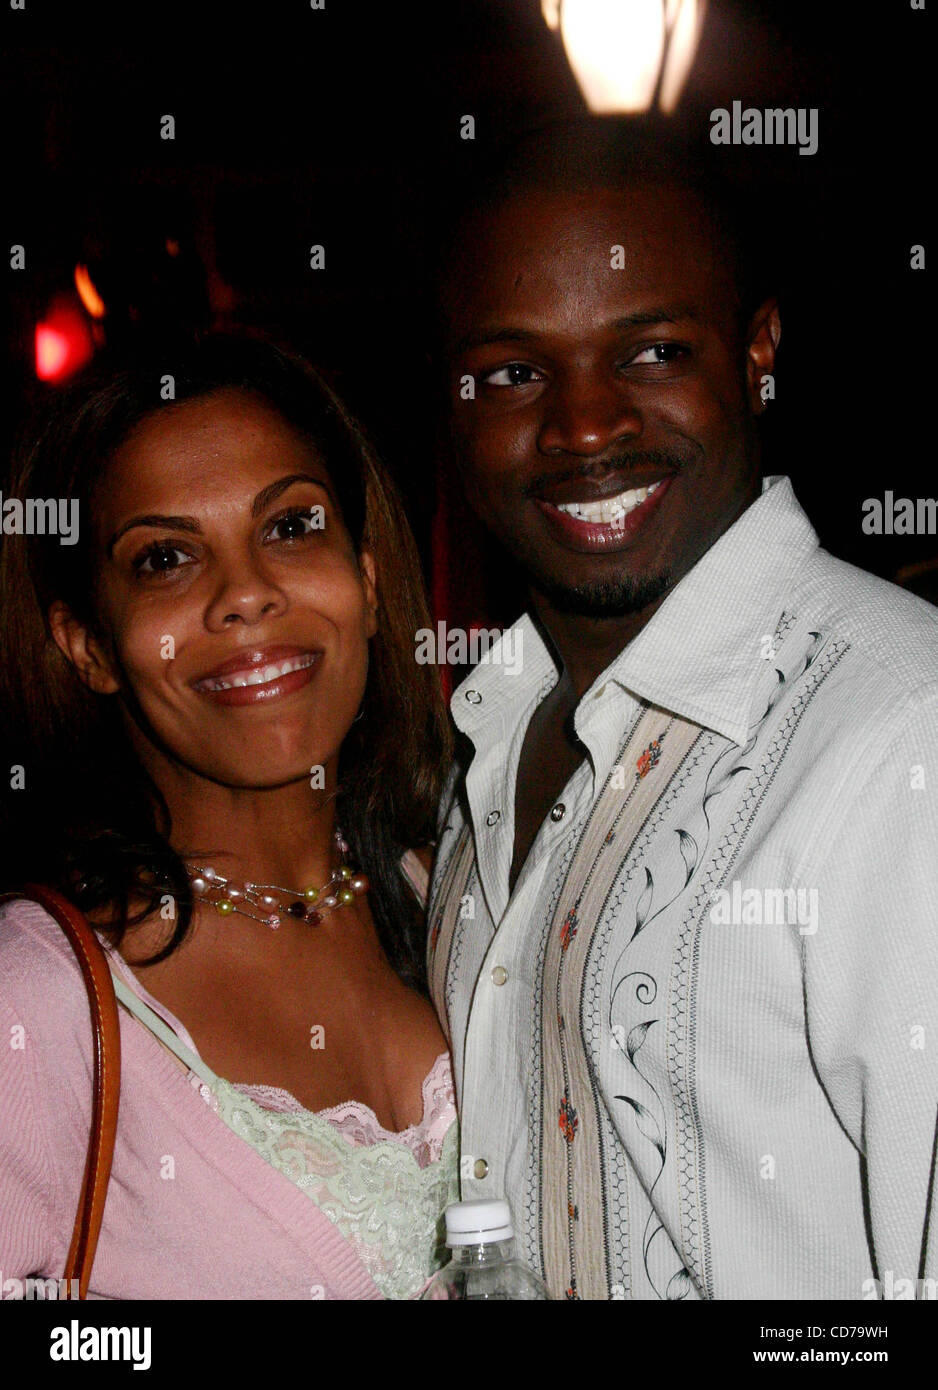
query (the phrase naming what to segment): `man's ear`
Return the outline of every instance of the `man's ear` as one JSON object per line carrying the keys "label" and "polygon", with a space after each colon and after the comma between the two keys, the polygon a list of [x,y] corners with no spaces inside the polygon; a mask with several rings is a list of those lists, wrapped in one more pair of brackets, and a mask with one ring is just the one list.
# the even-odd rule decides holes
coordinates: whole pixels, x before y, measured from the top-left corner
{"label": "man's ear", "polygon": [[767,400],[774,397],[774,388],[770,395],[763,393],[764,376],[773,376],[776,352],[780,338],[781,328],[777,299],[769,298],[762,303],[751,319],[747,335],[747,385],[751,409],[754,414],[760,414],[765,410]]}
{"label": "man's ear", "polygon": [[60,650],[74,667],[83,683],[96,694],[114,694],[120,687],[104,651],[92,632],[76,618],[62,601],[57,600],[50,606],[48,617],[53,639]]}
{"label": "man's ear", "polygon": [[366,603],[369,610],[368,630],[367,635],[371,638],[377,631],[377,617],[378,603],[376,581],[376,566],[373,552],[367,547],[363,545],[359,557],[359,562],[365,593]]}

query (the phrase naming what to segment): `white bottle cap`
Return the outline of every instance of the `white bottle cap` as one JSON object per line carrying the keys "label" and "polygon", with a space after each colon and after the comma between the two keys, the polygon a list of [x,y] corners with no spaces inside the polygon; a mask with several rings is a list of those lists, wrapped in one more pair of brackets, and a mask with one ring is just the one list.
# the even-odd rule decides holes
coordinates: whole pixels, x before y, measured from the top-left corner
{"label": "white bottle cap", "polygon": [[509,1203],[503,1199],[477,1199],[450,1204],[445,1210],[446,1243],[449,1247],[473,1244],[484,1244],[513,1239],[514,1234]]}

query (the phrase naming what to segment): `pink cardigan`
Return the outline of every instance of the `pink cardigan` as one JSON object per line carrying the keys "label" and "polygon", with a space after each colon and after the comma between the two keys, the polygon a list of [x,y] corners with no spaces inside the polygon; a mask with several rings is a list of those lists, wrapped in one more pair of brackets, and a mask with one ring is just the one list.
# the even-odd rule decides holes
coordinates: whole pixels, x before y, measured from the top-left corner
{"label": "pink cardigan", "polygon": [[[89,1296],[140,1299],[378,1299],[381,1295],[347,1240],[306,1195],[228,1128],[204,1102],[176,1061],[149,1032],[121,1010],[122,1072],[119,1124],[111,1179]],[[61,1277],[74,1221],[90,1127],[92,1070],[90,1018],[79,967],[62,932],[38,905],[20,900],[0,908],[0,1282],[34,1275]]]}

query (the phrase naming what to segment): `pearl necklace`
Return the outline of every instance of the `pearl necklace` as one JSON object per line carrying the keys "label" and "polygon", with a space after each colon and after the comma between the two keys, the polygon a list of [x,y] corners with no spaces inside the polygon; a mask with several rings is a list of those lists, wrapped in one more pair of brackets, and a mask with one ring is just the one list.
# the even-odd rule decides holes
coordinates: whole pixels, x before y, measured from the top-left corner
{"label": "pearl necklace", "polygon": [[[365,875],[356,873],[348,863],[344,862],[320,888],[311,886],[298,891],[280,885],[227,879],[210,866],[187,867],[192,893],[223,916],[239,913],[272,929],[280,928],[283,913],[317,926],[325,914],[349,903],[368,890],[369,884]],[[333,837],[341,856],[347,855],[350,848],[339,829]],[[293,900],[286,904],[274,894],[279,894]]]}

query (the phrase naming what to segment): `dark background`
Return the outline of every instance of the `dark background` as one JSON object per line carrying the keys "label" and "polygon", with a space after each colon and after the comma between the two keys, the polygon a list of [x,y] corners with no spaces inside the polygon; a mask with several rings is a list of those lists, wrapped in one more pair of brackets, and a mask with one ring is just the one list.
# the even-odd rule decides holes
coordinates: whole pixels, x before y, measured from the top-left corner
{"label": "dark background", "polygon": [[[546,29],[537,0],[438,0],[435,5],[332,0],[316,12],[303,0],[247,6],[163,3],[53,5],[26,0],[26,10],[3,12],[8,107],[5,144],[7,241],[26,246],[26,270],[8,272],[10,327],[4,344],[8,442],[28,404],[55,388],[35,380],[33,334],[56,294],[72,293],[74,264],[84,261],[109,309],[103,327],[109,349],[183,325],[256,324],[293,343],[323,368],[365,422],[405,492],[429,572],[432,559],[431,524],[446,447],[428,320],[428,266],[442,193],[475,152],[459,137],[461,115],[474,115],[479,142],[554,113],[584,110],[557,36]],[[910,245],[926,242],[930,16],[898,0],[855,6],[773,0],[711,0],[700,50],[675,121],[706,133],[713,106],[818,106],[820,147],[812,158],[792,148],[726,148],[731,175],[750,194],[777,263],[784,326],[773,402],[765,420],[765,470],[792,474],[800,498],[828,549],[866,568],[934,594],[936,537],[865,537],[860,506],[866,497],[935,495],[929,376],[933,354],[922,272],[910,270]],[[435,600],[447,617],[479,562],[472,531],[459,525],[443,557],[437,527]],[[468,600],[476,619],[513,617],[499,584]],[[326,245],[326,270],[308,268],[312,243]],[[160,117],[175,116],[176,140],[160,140]]]}

